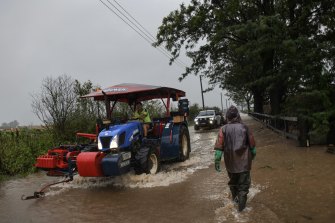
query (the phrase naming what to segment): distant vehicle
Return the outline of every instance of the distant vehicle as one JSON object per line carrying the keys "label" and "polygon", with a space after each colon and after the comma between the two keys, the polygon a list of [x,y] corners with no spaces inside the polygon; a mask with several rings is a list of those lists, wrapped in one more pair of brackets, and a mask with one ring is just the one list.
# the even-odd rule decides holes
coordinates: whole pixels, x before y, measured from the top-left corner
{"label": "distant vehicle", "polygon": [[195,126],[194,124],[194,128],[195,130],[199,130],[200,128],[205,127],[215,128],[224,123],[224,119],[221,113],[218,112],[214,110],[203,110],[202,112],[201,110],[194,120]]}

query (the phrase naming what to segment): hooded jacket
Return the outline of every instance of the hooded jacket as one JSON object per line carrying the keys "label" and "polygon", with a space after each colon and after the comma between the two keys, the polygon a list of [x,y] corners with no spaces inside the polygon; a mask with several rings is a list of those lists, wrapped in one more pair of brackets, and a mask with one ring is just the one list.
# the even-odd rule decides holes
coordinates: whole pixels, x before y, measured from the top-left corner
{"label": "hooded jacket", "polygon": [[224,160],[227,171],[231,173],[239,173],[249,171],[251,170],[252,157],[249,149],[255,147],[255,141],[252,133],[245,124],[242,123],[239,113],[236,107],[233,106],[228,109],[226,116],[228,120],[228,124],[224,125],[220,130],[215,144],[215,150],[222,150],[224,155]]}

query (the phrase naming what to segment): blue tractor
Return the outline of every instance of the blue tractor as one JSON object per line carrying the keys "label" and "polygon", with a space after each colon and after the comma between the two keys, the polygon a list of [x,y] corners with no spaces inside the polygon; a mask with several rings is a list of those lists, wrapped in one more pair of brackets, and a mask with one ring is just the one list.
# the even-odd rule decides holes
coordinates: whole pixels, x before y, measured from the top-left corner
{"label": "blue tractor", "polygon": [[[96,91],[82,97],[85,98],[92,98],[97,101],[103,101],[106,106],[106,118],[102,122],[98,123],[97,134],[78,133],[79,136],[83,136],[91,139],[93,144],[87,145],[69,145],[63,146],[49,150],[48,154],[38,157],[35,166],[41,169],[48,171],[48,176],[61,175],[68,176],[71,180],[74,174],[78,174],[83,177],[93,177],[116,176],[124,174],[134,169],[137,174],[145,173],[150,174],[154,174],[159,171],[161,162],[169,160],[175,160],[184,161],[188,159],[191,151],[187,117],[189,112],[188,107],[188,100],[181,97],[185,97],[185,92],[174,88],[137,84],[120,84]],[[142,123],[137,120],[124,120],[116,123],[111,114],[117,103],[127,103],[134,112],[136,103],[154,99],[161,99],[166,109],[166,113],[165,117],[157,118],[153,118],[147,137],[143,138],[143,130]],[[170,107],[171,99],[178,102],[178,111],[170,112]]]}

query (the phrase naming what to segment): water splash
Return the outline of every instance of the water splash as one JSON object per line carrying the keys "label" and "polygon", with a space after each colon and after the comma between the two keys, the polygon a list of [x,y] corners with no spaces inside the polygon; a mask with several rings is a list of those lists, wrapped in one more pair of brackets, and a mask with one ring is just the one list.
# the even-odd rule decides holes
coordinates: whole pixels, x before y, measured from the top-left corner
{"label": "water splash", "polygon": [[252,186],[249,190],[248,198],[247,202],[247,207],[241,212],[238,212],[238,208],[236,203],[231,200],[230,195],[229,189],[226,188],[224,192],[224,196],[220,198],[221,202],[223,203],[221,207],[217,208],[215,211],[215,218],[216,222],[220,223],[227,222],[249,222],[249,217],[252,210],[252,208],[248,206],[248,204],[255,196],[257,194],[261,191],[262,186],[258,185],[252,185]]}
{"label": "water splash", "polygon": [[[205,169],[211,165],[213,161],[213,150],[210,148],[201,148],[203,149],[198,149],[192,152],[189,159],[183,162],[178,162],[161,165],[161,171],[154,175],[148,174],[134,175],[136,174],[132,171],[124,175],[115,177],[85,177],[75,176],[73,181],[71,183],[67,184],[56,185],[52,187],[52,191],[47,193],[47,196],[56,195],[60,193],[66,189],[73,188],[80,188],[84,189],[96,187],[102,187],[111,186],[131,188],[146,188],[166,186],[173,184],[179,183],[184,181],[198,170]],[[213,141],[212,139],[209,145],[212,145]]]}

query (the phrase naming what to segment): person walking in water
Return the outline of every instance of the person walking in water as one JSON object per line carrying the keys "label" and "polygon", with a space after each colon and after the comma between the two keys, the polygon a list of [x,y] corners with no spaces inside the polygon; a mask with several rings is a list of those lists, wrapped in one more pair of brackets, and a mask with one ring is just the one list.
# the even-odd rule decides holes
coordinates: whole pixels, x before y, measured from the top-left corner
{"label": "person walking in water", "polygon": [[256,144],[252,133],[246,125],[242,123],[238,109],[234,106],[232,106],[227,110],[226,117],[228,123],[219,130],[218,136],[214,147],[215,151],[215,167],[216,171],[221,172],[221,168],[220,166],[222,154],[223,154],[225,164],[229,179],[228,185],[229,185],[233,200],[238,204],[238,210],[241,211],[245,208],[250,185],[251,185],[251,179],[250,174],[252,162],[256,155]]}

